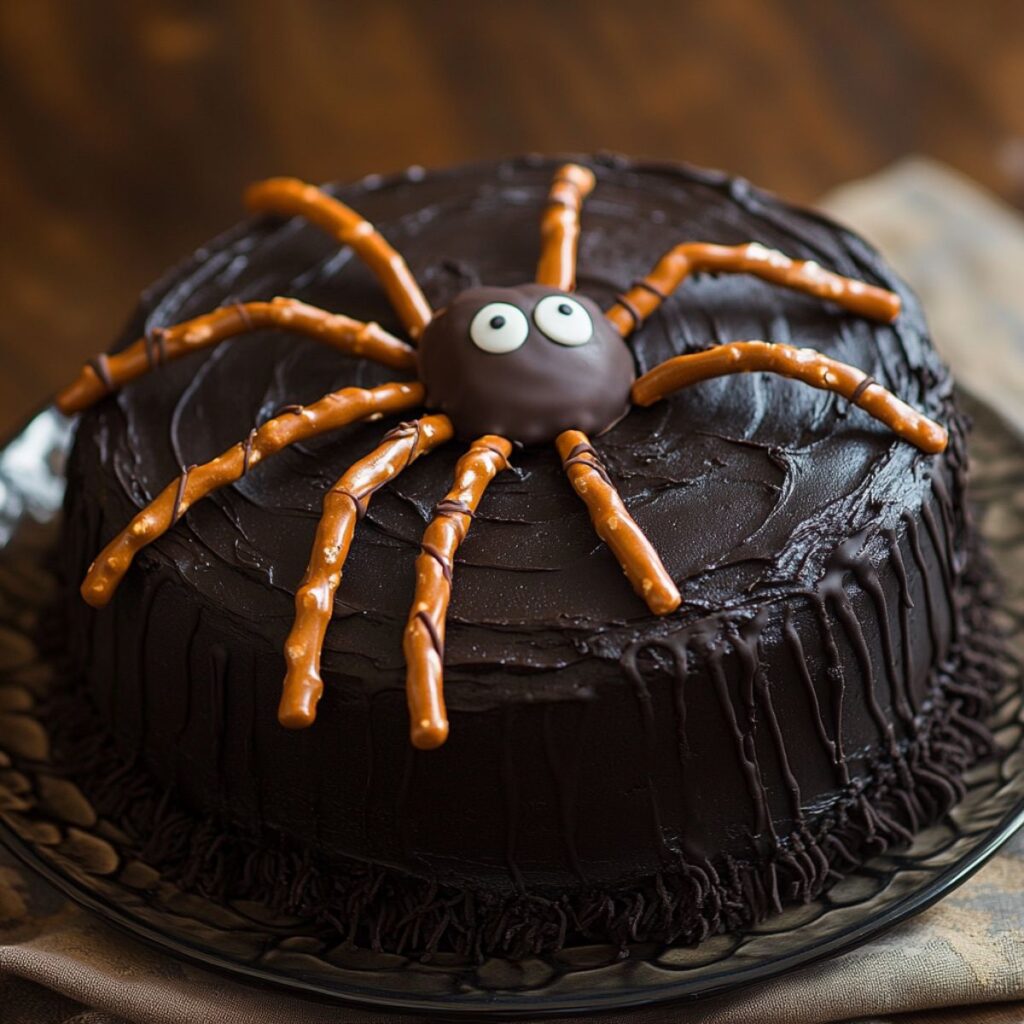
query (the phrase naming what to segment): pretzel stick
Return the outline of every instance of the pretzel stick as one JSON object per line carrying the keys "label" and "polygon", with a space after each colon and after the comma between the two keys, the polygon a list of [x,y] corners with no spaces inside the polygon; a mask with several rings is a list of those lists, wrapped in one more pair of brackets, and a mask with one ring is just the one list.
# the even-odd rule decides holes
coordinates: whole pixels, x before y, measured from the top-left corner
{"label": "pretzel stick", "polygon": [[475,441],[457,463],[453,487],[435,509],[435,516],[425,531],[416,565],[416,588],[403,642],[407,665],[406,689],[410,718],[411,743],[419,749],[435,749],[446,741],[449,727],[443,694],[443,673],[445,626],[451,591],[454,555],[467,534],[472,517],[487,486],[496,474],[507,467],[512,446],[508,440],[494,435],[485,435]]}
{"label": "pretzel stick", "polygon": [[943,427],[914,410],[859,369],[834,360],[812,349],[799,349],[783,344],[769,344],[762,341],[740,341],[718,346],[706,351],[671,358],[640,377],[633,385],[632,398],[638,405],[647,406],[688,385],[732,373],[755,371],[773,372],[841,395],[892,429],[896,434],[928,453],[939,453],[945,449],[949,437]]}
{"label": "pretzel stick", "polygon": [[357,521],[365,515],[372,495],[422,455],[450,439],[453,434],[453,425],[446,415],[431,415],[414,422],[402,424],[389,433],[377,449],[351,467],[326,495],[308,567],[295,597],[296,617],[285,645],[287,668],[278,715],[281,724],[289,728],[302,728],[314,724],[317,705],[323,693],[320,664],[323,641],[333,613],[334,601]]}
{"label": "pretzel stick", "polygon": [[548,200],[541,222],[541,253],[536,274],[536,282],[566,291],[571,291],[575,288],[577,244],[580,232],[579,215],[583,200],[593,189],[595,182],[594,174],[587,168],[574,164],[566,164],[557,169],[550,188]]}
{"label": "pretzel stick", "polygon": [[897,295],[884,289],[832,273],[812,261],[795,260],[755,242],[737,246],[727,246],[698,242],[680,244],[663,256],[649,275],[633,285],[606,313],[623,337],[629,336],[692,273],[698,271],[748,273],[775,284],[831,301],[852,312],[885,322],[896,320],[902,303]]}
{"label": "pretzel stick", "polygon": [[210,347],[237,335],[274,327],[295,331],[331,346],[348,355],[370,358],[393,369],[410,370],[416,366],[415,350],[374,323],[364,323],[339,314],[334,314],[291,298],[278,297],[269,302],[248,302],[227,306],[168,328],[160,328],[115,355],[98,357],[83,366],[76,380],[56,396],[56,406],[67,415],[81,411],[111,392],[162,364],[192,352]]}
{"label": "pretzel stick", "polygon": [[381,282],[393,307],[410,335],[416,340],[432,317],[432,310],[403,258],[397,253],[369,221],[323,190],[294,178],[278,177],[255,183],[245,191],[245,204],[249,210],[287,216],[302,216],[330,234],[341,244],[350,246]]}
{"label": "pretzel stick", "polygon": [[637,594],[643,599],[654,614],[665,615],[677,609],[681,602],[680,593],[654,548],[630,515],[586,434],[576,430],[568,430],[557,436],[556,446],[572,486],[587,508],[597,533],[614,554]]}
{"label": "pretzel stick", "polygon": [[369,389],[347,388],[329,394],[309,406],[298,406],[266,422],[245,441],[237,444],[207,463],[187,469],[132,519],[129,525],[110,541],[90,567],[81,587],[82,598],[93,607],[103,607],[108,603],[138,551],[161,536],[177,522],[190,506],[216,489],[237,480],[262,459],[292,444],[363,419],[406,410],[422,402],[425,390],[419,383],[392,383]]}

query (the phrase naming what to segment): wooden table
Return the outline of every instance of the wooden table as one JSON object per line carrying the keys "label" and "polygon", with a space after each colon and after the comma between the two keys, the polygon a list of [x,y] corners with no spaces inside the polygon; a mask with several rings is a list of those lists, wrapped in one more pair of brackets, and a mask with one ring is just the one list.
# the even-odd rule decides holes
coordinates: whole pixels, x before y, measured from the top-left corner
{"label": "wooden table", "polygon": [[960,168],[1014,203],[1024,204],[1024,4],[1015,0],[768,0],[764,1],[545,0],[482,4],[480,0],[201,2],[9,0],[0,5],[0,356],[0,430],[10,428],[113,337],[142,287],[176,259],[238,217],[243,183],[276,172],[318,180],[525,151],[610,149],[726,167],[805,202],[839,182],[875,171],[908,152],[929,153]]}

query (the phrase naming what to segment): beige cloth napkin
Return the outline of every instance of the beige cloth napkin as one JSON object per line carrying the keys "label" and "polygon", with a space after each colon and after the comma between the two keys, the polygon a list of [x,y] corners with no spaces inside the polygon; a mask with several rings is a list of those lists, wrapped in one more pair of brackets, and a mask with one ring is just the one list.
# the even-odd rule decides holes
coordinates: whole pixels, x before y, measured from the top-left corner
{"label": "beige cloth napkin", "polygon": [[[645,1024],[815,1024],[858,1019],[859,1024],[1022,1024],[1024,1020],[1024,835],[1020,835],[974,878],[933,908],[856,951],[735,995],[688,1006],[659,1007],[600,1019]],[[0,1024],[279,1024],[398,1024],[411,1018],[337,1008],[243,985],[171,959],[129,940],[71,904],[0,853]],[[836,216],[858,228],[880,247],[922,295],[939,345],[963,382],[1024,428],[1024,221],[955,174],[930,162],[912,160],[835,193],[823,205]]]}

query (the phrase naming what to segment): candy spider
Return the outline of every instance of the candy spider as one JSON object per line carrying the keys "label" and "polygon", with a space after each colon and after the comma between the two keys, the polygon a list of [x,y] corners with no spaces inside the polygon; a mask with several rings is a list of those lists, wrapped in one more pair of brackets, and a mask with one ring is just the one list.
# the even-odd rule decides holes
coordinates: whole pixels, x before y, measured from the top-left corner
{"label": "candy spider", "polygon": [[355,528],[375,492],[425,453],[455,437],[471,442],[456,467],[453,487],[435,508],[417,556],[414,600],[404,632],[411,742],[420,749],[444,744],[449,730],[442,687],[445,625],[457,552],[489,482],[506,467],[514,444],[554,443],[571,484],[588,510],[595,528],[653,614],[668,615],[680,606],[680,592],[651,545],[628,512],[589,438],[612,428],[634,404],[646,407],[691,384],[736,372],[768,371],[837,393],[928,453],[943,451],[948,435],[860,370],[811,350],[748,339],[670,358],[638,378],[625,341],[692,272],[744,273],[830,301],[852,312],[886,322],[899,316],[899,298],[890,292],[832,273],[812,262],[794,260],[754,242],[736,247],[688,241],[675,247],[603,313],[593,301],[574,292],[580,209],[595,180],[590,169],[567,163],[555,175],[541,219],[541,253],[534,283],[511,288],[475,287],[461,292],[445,309],[433,311],[403,260],[368,221],[325,192],[293,179],[272,179],[251,186],[245,198],[251,211],[305,217],[353,249],[378,278],[416,348],[380,328],[288,298],[239,303],[149,334],[118,354],[93,358],[55,401],[65,414],[76,413],[160,364],[241,334],[274,327],[299,332],[340,350],[414,375],[409,381],[334,391],[306,407],[289,407],[212,461],[185,469],[106,546],[89,569],[80,592],[94,608],[107,604],[137,552],[171,528],[194,503],[285,447],[351,423],[424,406],[429,412],[390,431],[375,450],[352,466],[326,494],[308,568],[296,594],[296,615],[284,652],[287,669],[279,711],[279,722],[292,729],[311,725],[324,687],[320,675],[321,649]]}

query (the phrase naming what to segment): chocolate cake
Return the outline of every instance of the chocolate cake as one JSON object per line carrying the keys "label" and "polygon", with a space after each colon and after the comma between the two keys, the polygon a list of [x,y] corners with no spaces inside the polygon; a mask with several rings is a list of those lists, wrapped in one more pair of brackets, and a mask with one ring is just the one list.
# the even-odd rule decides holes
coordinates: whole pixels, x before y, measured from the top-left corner
{"label": "chocolate cake", "polygon": [[[220,236],[149,290],[117,346],[82,371],[77,394],[88,393],[70,461],[64,546],[72,639],[86,692],[124,759],[134,759],[227,849],[280,852],[281,876],[269,887],[233,864],[219,884],[330,919],[355,942],[381,948],[526,955],[581,941],[696,941],[812,896],[881,848],[905,841],[956,802],[961,772],[988,747],[979,719],[994,681],[979,648],[987,630],[971,590],[979,572],[965,496],[965,425],[915,298],[868,244],[844,228],[720,173],[598,156],[567,167],[540,157],[367,179],[326,191],[369,220],[407,262],[389,264],[423,289],[400,291],[359,228],[340,249],[306,191],[256,207],[307,216],[262,215]],[[314,402],[342,388],[385,397],[363,421],[313,437]],[[296,306],[290,326],[266,301],[277,295],[343,313],[349,355],[321,343],[335,327]],[[227,485],[196,501],[204,463],[223,452],[235,461]],[[648,273],[658,257],[686,240],[710,241],[705,259]],[[263,462],[271,419],[295,442]],[[177,359],[188,345],[203,348],[220,329],[244,337]],[[204,316],[190,336],[171,327]],[[406,380],[402,399],[378,387]],[[399,340],[420,341],[419,363]],[[452,492],[457,473],[476,489]],[[344,551],[321,542],[334,528]]]}

